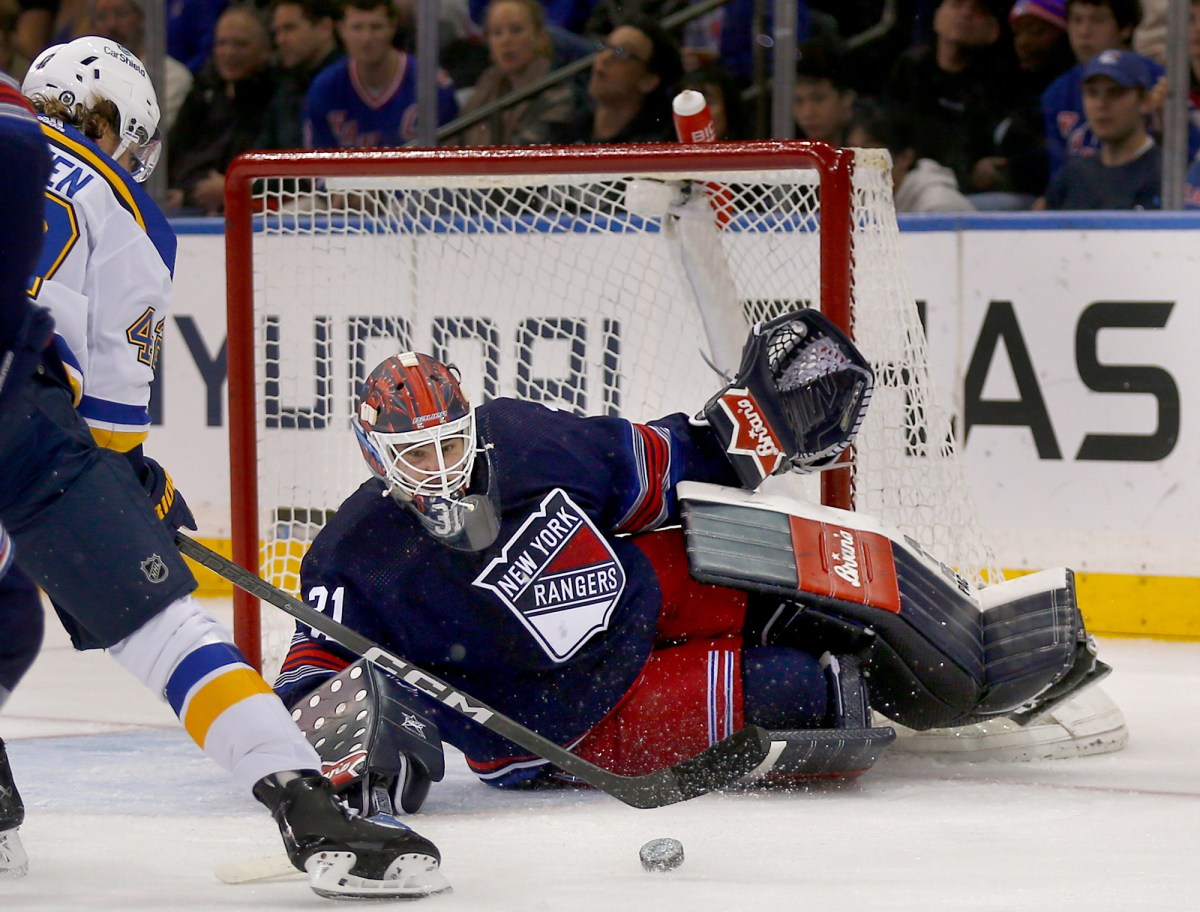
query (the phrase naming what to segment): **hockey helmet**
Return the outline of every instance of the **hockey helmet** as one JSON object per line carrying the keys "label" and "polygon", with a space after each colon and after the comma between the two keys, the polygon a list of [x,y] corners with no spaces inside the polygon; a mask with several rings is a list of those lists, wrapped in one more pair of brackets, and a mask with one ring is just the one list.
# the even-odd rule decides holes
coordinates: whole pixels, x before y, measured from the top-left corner
{"label": "hockey helmet", "polygon": [[99,36],[85,36],[64,44],[52,46],[39,54],[31,64],[22,85],[22,92],[29,98],[39,96],[48,100],[56,100],[71,109],[78,105],[89,106],[100,100],[108,100],[118,109],[116,129],[120,142],[112,157],[118,161],[127,151],[133,150],[134,162],[130,172],[135,181],[141,182],[147,179],[156,166],[161,149],[161,136],[158,130],[160,111],[154,87],[142,62],[130,51],[116,42]]}
{"label": "hockey helmet", "polygon": [[380,363],[365,380],[352,423],[364,457],[373,474],[382,480],[389,495],[413,511],[431,534],[448,545],[475,551],[492,543],[497,532],[496,509],[487,494],[467,496],[479,448],[476,436],[475,412],[461,387],[457,371],[426,354],[405,351]]}

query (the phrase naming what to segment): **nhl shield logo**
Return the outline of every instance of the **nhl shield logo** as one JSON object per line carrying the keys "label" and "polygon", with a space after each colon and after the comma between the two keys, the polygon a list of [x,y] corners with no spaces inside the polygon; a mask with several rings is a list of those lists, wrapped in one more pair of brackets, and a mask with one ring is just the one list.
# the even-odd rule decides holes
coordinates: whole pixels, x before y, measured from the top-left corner
{"label": "nhl shield logo", "polygon": [[560,488],[551,492],[472,584],[492,591],[516,616],[549,656],[559,662],[567,660],[593,636],[606,629],[627,581],[624,570],[609,544],[586,515]]}
{"label": "nhl shield logo", "polygon": [[140,568],[143,573],[150,583],[155,584],[161,583],[166,580],[169,575],[169,570],[162,558],[157,554],[153,554],[140,563]]}

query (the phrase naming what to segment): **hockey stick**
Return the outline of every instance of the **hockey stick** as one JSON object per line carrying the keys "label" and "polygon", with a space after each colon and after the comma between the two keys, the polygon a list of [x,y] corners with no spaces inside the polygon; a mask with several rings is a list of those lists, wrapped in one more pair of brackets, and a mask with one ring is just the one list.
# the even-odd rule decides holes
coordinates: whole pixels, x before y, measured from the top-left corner
{"label": "hockey stick", "polygon": [[772,743],[766,731],[756,726],[747,726],[689,759],[667,768],[636,777],[614,774],[574,754],[411,663],[392,654],[368,638],[321,613],[179,531],[175,540],[181,552],[250,594],[272,604],[307,625],[323,633],[420,692],[559,767],[563,771],[635,808],[653,808],[680,802],[733,784],[756,769],[766,758]]}
{"label": "hockey stick", "polygon": [[245,859],[239,859],[217,865],[214,869],[214,875],[225,884],[233,885],[252,884],[306,877],[305,872],[296,869],[286,854],[281,854]]}

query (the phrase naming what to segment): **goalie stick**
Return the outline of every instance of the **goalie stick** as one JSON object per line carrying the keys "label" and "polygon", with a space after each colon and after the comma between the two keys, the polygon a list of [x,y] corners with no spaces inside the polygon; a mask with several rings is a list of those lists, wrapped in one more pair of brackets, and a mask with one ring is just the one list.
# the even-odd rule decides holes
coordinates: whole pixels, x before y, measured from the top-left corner
{"label": "goalie stick", "polygon": [[635,808],[651,808],[673,804],[734,784],[760,766],[771,748],[771,740],[765,729],[748,725],[693,757],[665,769],[638,776],[622,776],[592,764],[415,665],[392,654],[373,641],[316,610],[183,533],[176,532],[176,543],[182,553],[245,591],[285,611],[299,621],[323,633],[420,692],[559,767],[563,771]]}

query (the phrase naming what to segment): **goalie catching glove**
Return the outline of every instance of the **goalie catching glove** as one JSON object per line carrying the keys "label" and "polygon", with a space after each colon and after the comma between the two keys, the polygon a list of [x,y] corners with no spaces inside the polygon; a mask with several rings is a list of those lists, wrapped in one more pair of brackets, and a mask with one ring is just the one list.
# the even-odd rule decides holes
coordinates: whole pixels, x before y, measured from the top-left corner
{"label": "goalie catching glove", "polygon": [[744,487],[754,491],[768,476],[793,471],[807,473],[831,464],[856,436],[870,400],[875,378],[870,365],[846,335],[818,311],[804,309],[755,326],[747,340],[736,376],[704,406],[702,416],[717,434]]}

